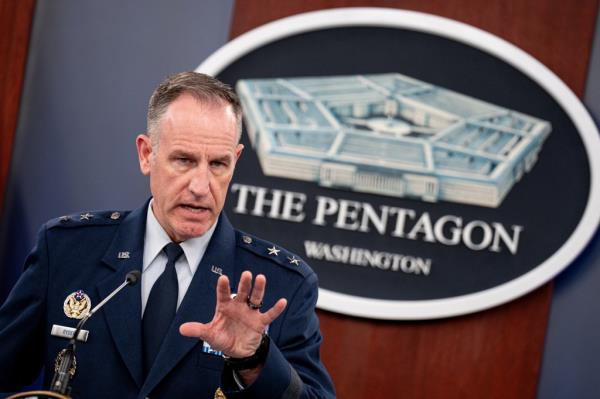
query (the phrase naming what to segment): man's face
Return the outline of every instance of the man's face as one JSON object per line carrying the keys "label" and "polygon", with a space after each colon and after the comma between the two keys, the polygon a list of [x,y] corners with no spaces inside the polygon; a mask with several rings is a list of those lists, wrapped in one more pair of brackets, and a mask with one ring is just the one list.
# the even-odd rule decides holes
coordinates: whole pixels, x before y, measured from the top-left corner
{"label": "man's face", "polygon": [[173,241],[179,242],[204,234],[215,222],[223,207],[236,162],[242,152],[243,146],[237,143],[237,129],[236,118],[230,105],[201,103],[189,94],[184,93],[171,103],[157,126],[157,134],[153,139],[158,139],[158,144],[153,147],[150,138],[145,135],[138,135],[136,143],[142,174],[150,176],[150,187],[153,198],[152,209],[158,221]]}

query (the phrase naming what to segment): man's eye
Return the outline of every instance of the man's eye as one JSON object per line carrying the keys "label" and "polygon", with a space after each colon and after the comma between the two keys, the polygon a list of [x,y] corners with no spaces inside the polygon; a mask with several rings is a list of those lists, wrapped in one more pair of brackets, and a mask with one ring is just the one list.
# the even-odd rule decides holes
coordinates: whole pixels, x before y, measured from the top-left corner
{"label": "man's eye", "polygon": [[227,163],[226,163],[222,161],[212,161],[211,164],[212,167],[217,168],[223,168],[227,167]]}
{"label": "man's eye", "polygon": [[184,157],[178,157],[177,159],[176,157],[176,162],[183,165],[187,165],[191,163],[191,159]]}

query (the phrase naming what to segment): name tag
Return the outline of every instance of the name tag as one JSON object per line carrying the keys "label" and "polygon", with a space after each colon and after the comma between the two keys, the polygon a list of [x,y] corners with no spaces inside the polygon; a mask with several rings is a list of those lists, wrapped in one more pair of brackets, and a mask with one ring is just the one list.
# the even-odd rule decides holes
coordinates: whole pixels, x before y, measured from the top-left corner
{"label": "name tag", "polygon": [[[52,327],[51,334],[53,336],[62,338],[71,339],[74,334],[76,329],[74,328],[58,325],[54,324]],[[80,330],[78,335],[77,340],[82,342],[86,342],[88,338],[89,332],[88,330]]]}

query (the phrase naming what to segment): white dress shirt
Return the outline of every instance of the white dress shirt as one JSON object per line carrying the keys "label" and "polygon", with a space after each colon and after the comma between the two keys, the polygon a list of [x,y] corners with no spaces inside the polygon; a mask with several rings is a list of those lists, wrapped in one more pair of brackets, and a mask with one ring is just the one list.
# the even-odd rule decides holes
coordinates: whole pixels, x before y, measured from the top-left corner
{"label": "white dress shirt", "polygon": [[[152,210],[152,199],[148,207],[144,240],[143,266],[141,280],[141,292],[142,316],[152,287],[164,270],[167,262],[167,256],[162,250],[165,245],[171,242],[171,240],[156,218]],[[191,282],[216,227],[216,223],[211,227],[204,235],[190,239],[180,243],[184,253],[177,261],[175,265],[178,281],[178,294],[177,307],[178,309]]]}

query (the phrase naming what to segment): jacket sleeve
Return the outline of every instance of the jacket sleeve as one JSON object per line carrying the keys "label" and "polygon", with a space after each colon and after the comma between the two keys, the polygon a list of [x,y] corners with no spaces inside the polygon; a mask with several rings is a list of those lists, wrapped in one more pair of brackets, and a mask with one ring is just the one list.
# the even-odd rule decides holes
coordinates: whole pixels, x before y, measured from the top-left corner
{"label": "jacket sleeve", "polygon": [[318,292],[318,284],[316,275],[312,273],[304,281],[290,300],[288,307],[282,316],[281,330],[276,340],[271,341],[266,361],[258,378],[251,386],[239,391],[227,389],[236,386],[232,377],[232,371],[226,367],[223,374],[225,396],[229,399],[239,398],[254,399],[280,398],[285,399],[334,398],[335,394],[332,382],[320,359],[320,347],[322,339],[319,328],[319,322],[314,310],[316,304]]}
{"label": "jacket sleeve", "polygon": [[47,247],[45,234],[46,230],[42,228],[38,234],[38,239],[35,247],[26,259],[24,271],[10,293],[4,304],[0,308],[0,391],[10,391],[17,390],[33,382],[38,375],[43,364],[45,339],[44,332],[46,305],[46,298],[48,275]]}

